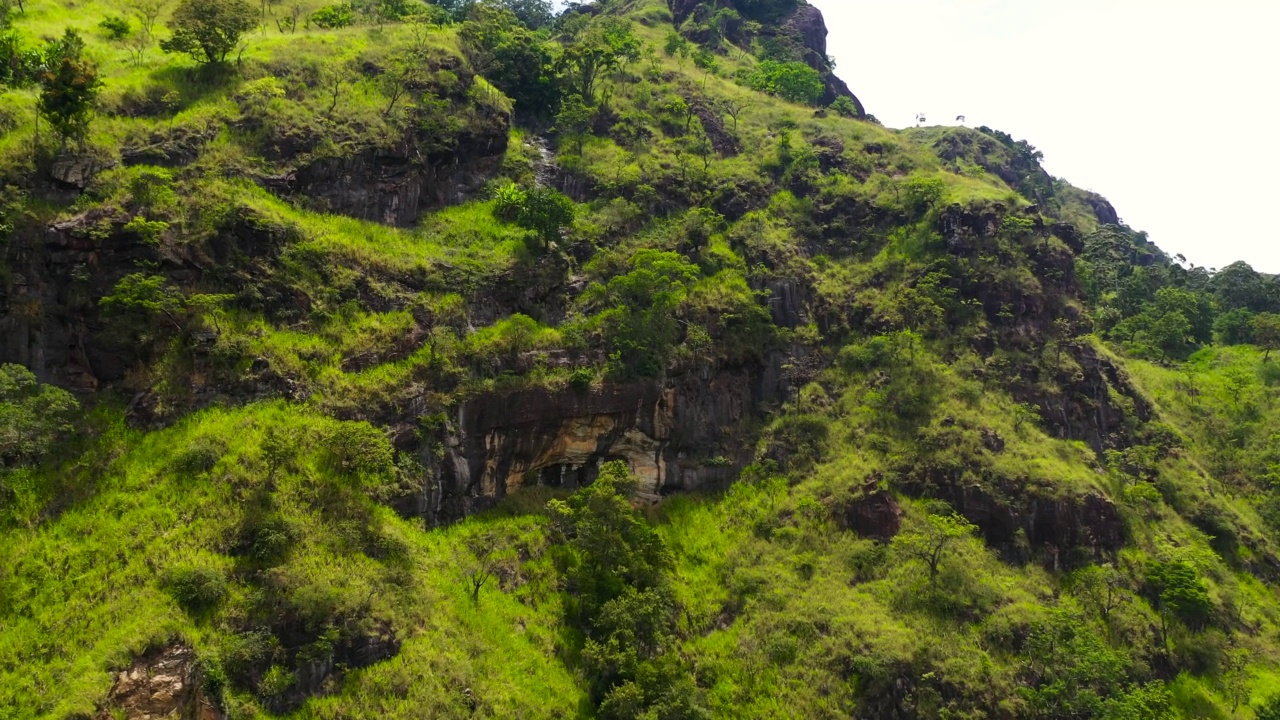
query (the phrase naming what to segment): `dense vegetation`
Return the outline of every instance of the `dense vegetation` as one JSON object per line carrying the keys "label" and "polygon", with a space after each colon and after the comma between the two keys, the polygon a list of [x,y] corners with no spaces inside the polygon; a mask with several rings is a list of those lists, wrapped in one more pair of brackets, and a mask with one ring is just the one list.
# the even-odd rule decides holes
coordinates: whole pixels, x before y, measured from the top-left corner
{"label": "dense vegetation", "polygon": [[[275,2],[234,0],[0,0],[0,409],[0,718],[136,716],[116,674],[183,647],[200,701],[227,717],[757,718],[1276,718],[1280,704],[1280,280],[1239,263],[1213,271],[1167,256],[1098,197],[1045,174],[1036,148],[992,128],[882,128],[830,79],[831,63],[788,24],[803,2],[611,0],[557,14],[540,0]],[[552,461],[532,457],[514,482],[462,484],[455,467],[497,465],[506,426],[492,427],[481,456],[460,459],[464,426],[492,399],[513,417],[555,403],[585,408],[648,392],[697,408],[698,439],[649,432],[594,457],[581,482],[546,482]],[[649,486],[645,442],[670,444],[698,490]]]}

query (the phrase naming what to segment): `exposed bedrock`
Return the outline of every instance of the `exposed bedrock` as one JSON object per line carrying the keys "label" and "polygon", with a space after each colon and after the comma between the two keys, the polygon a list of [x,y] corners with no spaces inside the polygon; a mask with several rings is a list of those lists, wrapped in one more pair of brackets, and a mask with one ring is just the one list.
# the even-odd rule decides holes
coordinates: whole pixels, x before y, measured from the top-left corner
{"label": "exposed bedrock", "polygon": [[606,385],[598,389],[530,390],[480,396],[462,403],[437,439],[423,448],[423,460],[429,471],[422,493],[404,509],[444,523],[491,506],[521,488],[540,486],[574,488],[593,482],[603,462],[625,460],[641,481],[638,500],[653,501],[671,492],[725,486],[752,457],[751,426],[760,408],[780,400],[786,388],[780,372],[781,352],[765,368],[726,370],[644,383]]}

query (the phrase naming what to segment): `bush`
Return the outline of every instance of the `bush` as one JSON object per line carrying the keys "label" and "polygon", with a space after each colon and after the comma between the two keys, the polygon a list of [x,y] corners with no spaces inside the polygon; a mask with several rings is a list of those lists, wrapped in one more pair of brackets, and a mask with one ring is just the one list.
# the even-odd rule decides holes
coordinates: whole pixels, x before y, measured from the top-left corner
{"label": "bush", "polygon": [[848,96],[839,96],[829,107],[830,110],[844,117],[854,118],[859,116],[859,112],[856,104]]}
{"label": "bush", "polygon": [[803,62],[781,62],[774,60],[764,60],[746,77],[746,84],[754,89],[775,95],[792,102],[813,105],[825,94],[826,88],[821,75]]}
{"label": "bush", "polygon": [[127,19],[115,15],[104,18],[97,26],[112,40],[120,40],[128,36],[131,31],[131,26]]}
{"label": "bush", "polygon": [[513,183],[500,187],[495,196],[494,216],[506,222],[512,222],[525,229],[534,231],[545,246],[560,238],[561,228],[570,225],[576,217],[576,209],[573,201],[561,193],[552,189],[541,187],[525,190]]}
{"label": "bush", "polygon": [[333,29],[347,27],[354,23],[354,9],[348,2],[335,5],[331,5],[316,11],[310,17],[310,21],[319,27],[327,29]]}
{"label": "bush", "polygon": [[169,569],[163,579],[164,587],[179,605],[185,610],[194,614],[199,614],[215,608],[226,596],[228,591],[226,578],[220,570],[206,565],[184,564]]}

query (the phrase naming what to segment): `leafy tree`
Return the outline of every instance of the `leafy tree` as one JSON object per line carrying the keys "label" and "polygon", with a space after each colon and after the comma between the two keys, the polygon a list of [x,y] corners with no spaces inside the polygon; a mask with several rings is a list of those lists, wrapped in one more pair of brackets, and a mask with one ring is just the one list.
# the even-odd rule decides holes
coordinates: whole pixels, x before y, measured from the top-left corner
{"label": "leafy tree", "polygon": [[860,114],[857,105],[851,98],[842,95],[836,98],[828,108],[842,117],[857,118]]}
{"label": "leafy tree", "polygon": [[697,268],[676,253],[648,249],[637,252],[630,262],[631,270],[610,280],[606,284],[593,283],[584,294],[582,300],[586,307],[601,310],[589,323],[601,329],[611,352],[612,361],[626,373],[651,377],[660,374],[671,347],[679,340],[681,327],[676,315],[688,296],[689,289],[698,274]]}
{"label": "leafy tree", "polygon": [[113,15],[105,18],[97,25],[107,36],[110,40],[119,40],[123,39],[129,35],[131,31],[131,26],[126,18]]}
{"label": "leafy tree", "polygon": [[569,617],[585,634],[582,658],[594,698],[599,704],[599,717],[614,720],[641,718],[700,718],[706,715],[696,704],[696,690],[678,656],[667,649],[673,644],[677,606],[669,582],[675,559],[661,538],[633,508],[629,498],[637,490],[638,480],[621,460],[604,464],[596,481],[565,500],[551,500],[548,509],[570,588]]}
{"label": "leafy tree", "polygon": [[545,246],[559,239],[561,229],[573,223],[576,212],[572,200],[554,189],[542,187],[536,187],[527,192],[524,203],[517,215],[515,221],[519,226],[536,232]]}
{"label": "leafy tree", "polygon": [[1127,674],[1128,666],[1125,655],[1113,649],[1092,631],[1082,618],[1066,610],[1056,609],[1049,612],[1045,618],[1032,626],[1025,642],[1026,661],[1023,673],[1028,687],[1020,692],[1034,711],[1029,717],[1052,718],[1086,718],[1102,716],[1103,698],[1121,695],[1120,683]]}
{"label": "leafy tree", "polygon": [[56,387],[39,383],[33,373],[21,365],[6,364],[0,366],[0,468],[13,466],[38,459],[59,439],[72,431],[74,417],[80,405],[69,393]]}
{"label": "leafy tree", "polygon": [[542,116],[554,113],[560,102],[561,89],[554,73],[552,54],[546,43],[522,24],[513,11],[496,2],[475,3],[467,12],[467,19],[459,29],[459,37],[469,59],[476,70],[514,101],[517,112],[532,116]]}
{"label": "leafy tree", "polygon": [[1109,635],[1112,631],[1112,612],[1125,603],[1132,599],[1124,587],[1122,577],[1111,564],[1100,566],[1090,566],[1076,572],[1071,579],[1072,592],[1081,600],[1082,605],[1091,610],[1103,621]]}
{"label": "leafy tree", "polygon": [[161,338],[183,334],[192,329],[200,319],[211,314],[231,297],[226,295],[202,294],[187,295],[175,286],[168,284],[163,276],[133,273],[121,279],[110,294],[102,298],[100,303],[131,341],[143,345]]}
{"label": "leafy tree", "polygon": [[1207,620],[1214,606],[1205,585],[1194,565],[1186,560],[1153,562],[1148,568],[1146,576],[1147,588],[1154,599],[1162,621],[1162,634],[1167,640],[1168,634],[1167,619],[1174,616],[1192,627],[1199,627]]}
{"label": "leafy tree", "polygon": [[184,53],[205,64],[225,62],[227,56],[238,44],[242,35],[255,27],[258,20],[258,11],[244,0],[182,0],[175,11],[170,22],[175,34],[169,39],[161,42],[162,50],[171,53]]}
{"label": "leafy tree", "polygon": [[781,62],[774,60],[764,60],[746,78],[747,85],[754,89],[776,95],[792,102],[812,105],[816,103],[826,91],[821,75],[803,62]]}
{"label": "leafy tree", "polygon": [[512,538],[498,531],[491,530],[469,537],[465,543],[465,549],[460,550],[455,558],[456,564],[464,576],[473,602],[478,602],[481,592],[486,584],[505,568],[513,567],[517,560]]}
{"label": "leafy tree", "polygon": [[1271,352],[1280,348],[1280,314],[1268,313],[1263,313],[1256,316],[1253,321],[1253,331],[1254,341],[1265,350],[1264,362],[1269,360]]}
{"label": "leafy tree", "polygon": [[940,203],[945,194],[946,187],[942,177],[933,177],[917,176],[909,179],[903,185],[907,205],[912,211],[921,212],[934,208]]}
{"label": "leafy tree", "polygon": [[340,3],[321,8],[311,14],[310,19],[311,23],[321,28],[332,29],[347,27],[354,23],[354,9],[350,3]]}
{"label": "leafy tree", "polygon": [[1266,312],[1280,309],[1276,304],[1280,301],[1271,296],[1266,278],[1244,262],[1235,262],[1223,268],[1213,275],[1210,285],[1223,308],[1229,310],[1240,308],[1248,309],[1257,312]]}
{"label": "leafy tree", "polygon": [[554,5],[550,0],[503,0],[503,4],[526,26],[536,30],[550,25],[556,16]]}
{"label": "leafy tree", "polygon": [[614,17],[607,17],[592,24],[578,40],[564,49],[557,64],[571,91],[579,94],[585,102],[594,103],[600,80],[610,74],[624,69],[627,64],[640,59],[642,47],[635,35],[630,22]]}
{"label": "leafy tree", "polygon": [[687,39],[677,32],[673,31],[667,34],[662,51],[669,57],[674,57],[687,58],[690,53],[691,44]]}
{"label": "leafy tree", "polygon": [[572,142],[580,156],[583,151],[586,140],[590,135],[597,112],[596,108],[587,104],[582,95],[574,94],[565,99],[557,115],[554,129],[562,139]]}
{"label": "leafy tree", "polygon": [[577,491],[568,500],[552,500],[548,505],[555,534],[568,549],[568,578],[574,590],[573,596],[579,617],[592,623],[599,610],[607,603],[622,597],[631,589],[642,592],[665,587],[675,560],[660,537],[632,507],[630,497],[637,491],[639,481],[621,460],[603,464],[596,482]]}
{"label": "leafy tree", "polygon": [[1253,326],[1255,318],[1254,313],[1246,308],[1235,308],[1219,315],[1214,321],[1214,334],[1218,342],[1225,345],[1236,345],[1253,343],[1254,337]]}
{"label": "leafy tree", "polygon": [[1181,312],[1174,311],[1162,314],[1151,322],[1146,328],[1146,332],[1152,342],[1161,352],[1161,360],[1165,360],[1168,356],[1180,354],[1187,346],[1191,338],[1191,324]]}
{"label": "leafy tree", "polygon": [[41,91],[38,101],[38,111],[52,126],[64,143],[70,139],[81,140],[85,135],[101,83],[95,65],[90,61],[81,57],[83,42],[73,30],[68,29],[61,40],[52,44],[47,52],[44,69],[39,75]]}
{"label": "leafy tree", "polygon": [[929,515],[920,530],[903,532],[895,536],[891,544],[891,550],[905,560],[923,563],[928,571],[930,589],[936,589],[936,582],[943,560],[952,552],[959,541],[973,535],[977,528],[960,515]]}

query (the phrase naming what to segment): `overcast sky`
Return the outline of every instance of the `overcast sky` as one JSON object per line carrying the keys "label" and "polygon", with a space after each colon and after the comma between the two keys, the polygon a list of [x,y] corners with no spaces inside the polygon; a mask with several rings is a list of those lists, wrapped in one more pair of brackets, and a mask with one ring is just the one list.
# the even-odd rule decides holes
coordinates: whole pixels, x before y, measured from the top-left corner
{"label": "overcast sky", "polygon": [[1280,84],[1280,0],[809,0],[824,12],[830,32],[829,52],[838,62],[837,70],[872,113],[889,127],[913,126],[916,113],[926,113],[929,124],[954,124],[957,115],[966,115],[968,126],[989,125],[1038,146],[1050,173],[1108,197],[1129,226],[1149,232],[1152,240],[1171,255],[1182,254],[1197,265],[1219,268],[1242,258],[1261,271],[1280,273],[1280,185],[1280,130],[1276,125]]}

